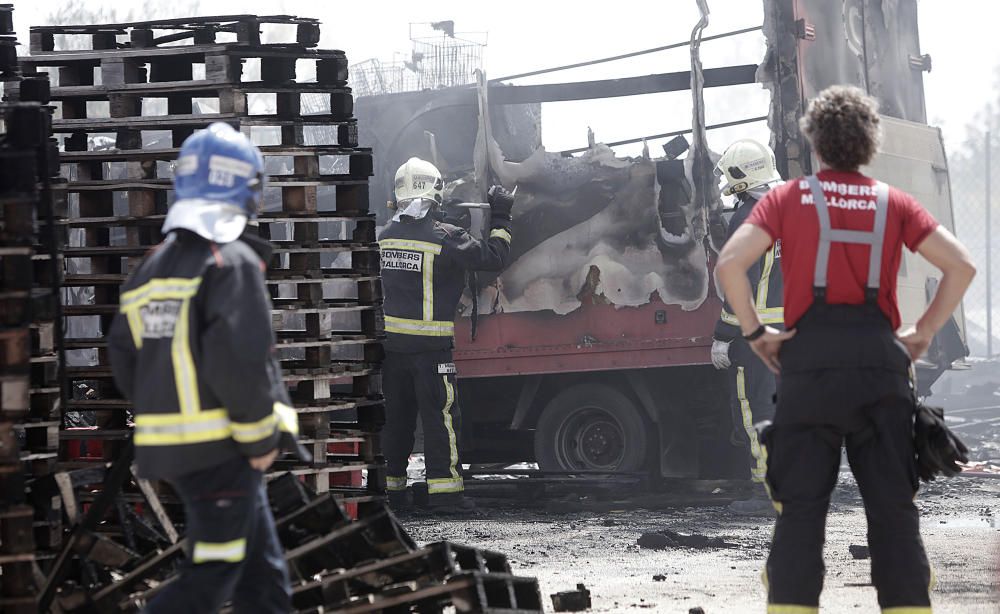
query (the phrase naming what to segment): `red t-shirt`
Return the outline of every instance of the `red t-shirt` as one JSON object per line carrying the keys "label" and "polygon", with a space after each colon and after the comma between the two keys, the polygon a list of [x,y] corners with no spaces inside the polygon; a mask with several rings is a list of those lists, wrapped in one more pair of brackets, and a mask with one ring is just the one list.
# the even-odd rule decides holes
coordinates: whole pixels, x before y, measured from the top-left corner
{"label": "red t-shirt", "polygon": [[[813,205],[811,192],[805,178],[799,178],[772,189],[753,209],[747,221],[765,230],[775,242],[781,240],[782,250],[781,264],[784,283],[784,316],[786,328],[791,329],[812,304],[815,260],[819,234],[818,217]],[[896,330],[901,324],[897,298],[897,277],[902,256],[901,246],[905,244],[913,252],[922,242],[939,224],[912,196],[890,186],[878,303]],[[875,180],[858,173],[847,173],[827,170],[818,173],[827,200],[832,229],[871,231],[874,225]],[[826,299],[829,304],[862,304],[868,275],[869,245],[833,243],[830,250]]]}

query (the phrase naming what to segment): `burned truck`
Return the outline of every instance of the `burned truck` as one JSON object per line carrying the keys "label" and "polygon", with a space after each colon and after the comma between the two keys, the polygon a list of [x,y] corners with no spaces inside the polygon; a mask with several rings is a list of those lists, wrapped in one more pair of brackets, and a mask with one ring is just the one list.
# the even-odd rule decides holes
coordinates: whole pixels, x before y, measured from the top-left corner
{"label": "burned truck", "polygon": [[[371,198],[381,224],[387,221],[393,171],[414,154],[434,161],[450,181],[446,193],[458,200],[478,200],[491,182],[517,188],[512,263],[500,276],[474,278],[457,316],[455,361],[459,372],[465,463],[535,462],[544,470],[646,472],[665,477],[744,477],[749,456],[728,408],[725,377],[710,365],[711,336],[722,305],[712,272],[726,215],[713,169],[719,154],[708,147],[703,90],[758,83],[771,93],[766,119],[782,177],[811,173],[816,164],[796,124],[809,98],[828,85],[848,83],[864,88],[881,101],[885,133],[881,152],[867,172],[913,193],[946,227],[952,227],[949,179],[940,131],[926,125],[922,77],[931,60],[919,50],[916,0],[764,0],[766,52],[763,62],[704,69],[698,55],[708,15],[705,0],[698,0],[703,13],[688,42],[692,70],[612,80],[523,86],[482,80],[476,85],[358,98],[357,113],[378,156]],[[619,158],[610,146],[592,142],[581,152],[546,152],[541,146],[540,105],[545,102],[604,98],[689,89],[693,108],[691,128],[675,133],[660,157]],[[905,254],[899,288],[904,324],[914,323],[934,291],[936,272],[916,254]],[[966,352],[960,312],[918,366],[922,391]],[[459,211],[454,218],[477,230],[482,220]],[[756,118],[738,118],[726,125],[753,122]]]}

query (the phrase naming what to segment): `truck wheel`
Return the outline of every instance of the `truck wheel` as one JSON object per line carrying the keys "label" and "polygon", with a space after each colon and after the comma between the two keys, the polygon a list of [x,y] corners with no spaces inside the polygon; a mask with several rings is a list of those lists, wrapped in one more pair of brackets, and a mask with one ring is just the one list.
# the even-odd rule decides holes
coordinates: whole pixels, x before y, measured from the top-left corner
{"label": "truck wheel", "polygon": [[565,390],[556,396],[544,409],[536,427],[534,445],[536,459],[541,470],[587,470],[631,472],[641,470],[647,460],[648,430],[645,421],[633,402],[621,393],[607,386],[598,384],[581,384]]}

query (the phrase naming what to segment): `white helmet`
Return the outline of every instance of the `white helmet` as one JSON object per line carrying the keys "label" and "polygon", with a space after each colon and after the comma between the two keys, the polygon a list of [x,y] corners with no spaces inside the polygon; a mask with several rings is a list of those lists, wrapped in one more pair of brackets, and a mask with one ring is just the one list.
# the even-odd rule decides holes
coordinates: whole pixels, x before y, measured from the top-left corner
{"label": "white helmet", "polygon": [[751,139],[737,140],[729,146],[721,157],[716,167],[716,172],[725,177],[727,183],[722,193],[727,196],[747,191],[755,187],[782,180],[777,170],[775,156],[772,150],[767,146]]}
{"label": "white helmet", "polygon": [[440,205],[443,200],[443,182],[441,174],[433,164],[419,158],[412,157],[396,171],[394,183],[394,191],[397,207],[401,209],[410,201],[417,199],[424,199],[433,201]]}

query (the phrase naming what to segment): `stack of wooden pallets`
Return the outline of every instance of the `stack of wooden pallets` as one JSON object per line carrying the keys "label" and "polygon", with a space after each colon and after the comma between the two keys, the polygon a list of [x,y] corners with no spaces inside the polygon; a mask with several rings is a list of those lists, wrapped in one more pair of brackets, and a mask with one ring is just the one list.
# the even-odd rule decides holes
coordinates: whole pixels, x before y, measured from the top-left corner
{"label": "stack of wooden pallets", "polygon": [[58,547],[62,534],[62,514],[58,499],[31,497],[28,485],[51,474],[57,461],[62,390],[62,354],[59,321],[62,234],[55,221],[65,213],[65,194],[59,187],[58,149],[51,137],[51,109],[46,107],[49,89],[47,79],[21,76],[17,63],[11,5],[0,5],[0,79],[21,91],[20,102],[0,102],[0,611],[16,613],[35,612],[37,549]]}
{"label": "stack of wooden pallets", "polygon": [[[62,143],[62,168],[69,196],[71,244],[65,251],[71,300],[64,309],[74,335],[65,343],[90,359],[66,369],[73,396],[63,409],[92,427],[62,430],[63,462],[74,468],[115,459],[129,431],[129,404],[114,388],[104,338],[117,309],[119,286],[147,250],[161,240],[160,229],[171,197],[172,163],[185,137],[213,122],[221,120],[241,130],[261,147],[270,177],[258,232],[276,246],[268,276],[274,306],[273,321],[289,391],[299,412],[303,443],[313,451],[314,463],[306,465],[287,459],[277,461],[274,472],[291,471],[318,492],[332,491],[352,505],[370,503],[381,494],[383,482],[377,437],[383,418],[379,381],[381,292],[374,216],[368,213],[368,179],[372,172],[371,150],[359,147],[344,52],[318,50],[319,23],[309,19],[241,15],[101,25],[32,27],[30,56],[21,59],[23,70],[47,73],[52,80],[51,97],[58,110],[51,126]],[[15,84],[7,93],[15,100],[23,93]]]}

